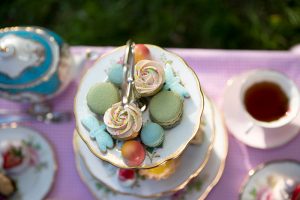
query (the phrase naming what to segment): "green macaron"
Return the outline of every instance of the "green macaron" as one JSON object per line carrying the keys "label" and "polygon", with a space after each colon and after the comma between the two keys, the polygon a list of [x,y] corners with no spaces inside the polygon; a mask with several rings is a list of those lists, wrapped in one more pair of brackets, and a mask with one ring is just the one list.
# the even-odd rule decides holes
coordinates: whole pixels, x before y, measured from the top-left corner
{"label": "green macaron", "polygon": [[120,94],[118,88],[111,83],[105,82],[103,83],[98,83],[91,87],[88,92],[87,97],[87,104],[91,111],[99,115],[103,115],[107,109],[111,107],[114,104],[120,101]]}
{"label": "green macaron", "polygon": [[157,147],[163,143],[165,137],[165,133],[163,128],[158,124],[156,123],[149,122],[143,126],[140,136],[141,136],[141,139],[144,144],[149,147]]}
{"label": "green macaron", "polygon": [[164,128],[171,128],[178,124],[181,119],[183,112],[183,100],[177,93],[170,91],[161,91],[161,92],[157,94],[150,100],[149,107],[150,117],[152,121],[157,123],[163,127]]}

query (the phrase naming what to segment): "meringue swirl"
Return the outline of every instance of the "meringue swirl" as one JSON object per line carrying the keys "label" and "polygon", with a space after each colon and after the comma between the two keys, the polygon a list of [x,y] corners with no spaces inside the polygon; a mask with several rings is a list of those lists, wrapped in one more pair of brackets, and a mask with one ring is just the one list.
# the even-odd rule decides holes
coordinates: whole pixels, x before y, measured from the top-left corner
{"label": "meringue swirl", "polygon": [[133,103],[123,106],[120,101],[119,103],[113,104],[111,108],[110,108],[105,112],[103,120],[107,127],[107,130],[114,138],[122,140],[126,140],[131,139],[137,136],[140,129],[141,129],[142,125],[142,113],[140,109]]}
{"label": "meringue swirl", "polygon": [[153,95],[159,91],[162,87],[165,80],[165,77],[164,68],[162,64],[156,61],[150,60],[140,60],[135,66],[135,76],[134,74],[135,82],[135,88],[139,95],[144,96],[149,96]]}

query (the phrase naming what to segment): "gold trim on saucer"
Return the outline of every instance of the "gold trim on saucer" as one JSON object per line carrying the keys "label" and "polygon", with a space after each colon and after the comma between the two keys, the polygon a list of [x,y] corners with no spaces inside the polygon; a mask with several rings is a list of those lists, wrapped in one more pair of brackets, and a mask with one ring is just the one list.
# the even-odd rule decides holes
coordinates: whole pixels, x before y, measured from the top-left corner
{"label": "gold trim on saucer", "polygon": [[[94,175],[89,168],[85,159],[83,155],[80,153],[78,143],[75,138],[76,136],[75,134],[79,132],[76,130],[74,130],[74,136],[73,141],[74,151],[79,153],[87,169],[91,175],[105,186],[114,192],[123,195],[132,196],[140,198],[158,198],[158,197],[170,195],[186,187],[189,182],[194,178],[199,175],[206,165],[211,155],[216,134],[215,133],[215,124],[213,121],[212,132],[210,139],[209,137],[210,143],[204,160],[201,164],[198,169],[193,172],[185,181],[176,187],[174,189],[148,196],[141,195],[123,192],[118,191],[103,182],[96,177]],[[212,117],[214,120],[215,116],[214,108],[211,101],[207,98],[208,102],[209,100],[210,109],[212,109]]]}
{"label": "gold trim on saucer", "polygon": [[34,132],[40,136],[48,143],[51,148],[50,149],[52,150],[54,162],[54,174],[50,183],[49,189],[45,193],[42,197],[41,199],[46,199],[46,198],[51,192],[54,188],[54,183],[57,177],[58,167],[58,161],[56,152],[54,146],[50,140],[40,131],[34,128],[30,127],[31,128],[23,126],[16,123],[12,123],[14,124],[3,126],[5,127],[0,127],[0,128],[7,129],[23,128]]}
{"label": "gold trim on saucer", "polygon": [[[181,57],[174,53],[157,46],[148,44],[145,45],[149,46],[149,47],[158,49],[163,52],[167,52],[173,55],[178,58],[179,62],[182,62],[184,66],[185,66],[191,71],[197,82],[198,89],[199,89],[202,101],[202,108],[196,123],[194,132],[189,140],[186,145],[181,145],[174,153],[158,162],[155,163],[150,165],[145,165],[137,167],[132,167],[128,166],[125,164],[117,164],[117,160],[111,157],[108,158],[99,153],[98,154],[95,146],[90,144],[91,140],[88,135],[84,134],[81,133],[78,126],[81,123],[78,116],[77,107],[76,109],[78,92],[80,90],[83,80],[85,80],[86,76],[88,72],[93,66],[86,70],[85,73],[81,79],[74,99],[74,112],[76,124],[76,129],[81,138],[86,144],[92,153],[99,158],[110,163],[115,166],[119,168],[123,168],[128,169],[132,168],[139,169],[143,169],[152,168],[158,166],[171,159],[174,159],[181,155],[182,153],[187,147],[190,143],[191,140],[193,139],[200,127],[200,121],[203,113],[204,107],[204,95],[201,88],[199,79],[198,78],[195,72]],[[95,62],[95,63],[102,59],[103,58],[119,50],[125,46],[122,46],[115,49],[100,56]]]}
{"label": "gold trim on saucer", "polygon": [[283,162],[290,163],[292,163],[300,166],[300,161],[293,159],[277,159],[279,160],[274,160],[262,163],[253,168],[249,170],[242,183],[239,192],[239,200],[242,200],[242,196],[247,185],[249,180],[258,172],[264,168],[270,165]]}

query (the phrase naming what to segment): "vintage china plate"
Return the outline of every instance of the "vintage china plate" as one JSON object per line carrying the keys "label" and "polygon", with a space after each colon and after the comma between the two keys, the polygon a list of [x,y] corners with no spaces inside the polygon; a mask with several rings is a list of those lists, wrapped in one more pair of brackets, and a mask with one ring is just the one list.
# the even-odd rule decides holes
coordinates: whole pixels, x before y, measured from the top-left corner
{"label": "vintage china plate", "polygon": [[76,144],[79,152],[91,174],[97,179],[112,190],[123,194],[141,197],[156,197],[175,192],[185,187],[185,186],[191,179],[199,174],[206,164],[210,156],[213,145],[213,141],[215,136],[213,120],[214,120],[213,108],[206,97],[203,117],[205,125],[203,125],[204,129],[204,139],[202,145],[189,145],[188,147],[179,158],[179,165],[176,169],[176,172],[168,178],[160,181],[147,179],[145,180],[138,178],[138,186],[132,187],[124,187],[119,183],[116,171],[117,168],[107,164],[107,163],[99,159],[91,153],[82,140],[77,135]]}
{"label": "vintage china plate", "polygon": [[[159,156],[152,159],[146,158],[144,162],[137,168],[151,168],[157,166],[170,159],[178,157],[184,150],[195,135],[199,128],[201,115],[203,111],[203,96],[198,78],[194,71],[185,63],[183,59],[178,56],[159,47],[152,45],[147,45],[151,53],[152,59],[166,63],[171,63],[174,70],[180,77],[183,84],[190,94],[192,96],[184,101],[184,110],[182,119],[179,125],[169,130],[166,130],[166,137],[162,148],[157,148],[157,153]],[[113,62],[117,62],[123,58],[125,47],[123,46],[100,57],[95,63],[86,73],[82,79],[75,98],[74,110],[76,121],[76,129],[83,140],[94,155],[120,168],[130,168],[123,160],[120,151],[116,148],[109,150],[105,154],[100,151],[95,141],[94,141],[89,137],[89,133],[81,123],[81,119],[86,116],[94,114],[87,107],[86,97],[90,87],[97,83],[106,81],[107,77],[106,72]],[[143,113],[143,122],[147,121],[149,118],[149,113],[147,111]]]}
{"label": "vintage china plate", "polygon": [[287,178],[293,179],[294,181],[299,183],[300,181],[300,162],[295,160],[277,160],[266,163],[260,165],[254,169],[250,170],[247,177],[242,186],[241,189],[239,197],[240,200],[256,200],[258,194],[271,187],[271,186],[268,185],[268,181],[267,180],[269,179],[271,175],[281,175]]}
{"label": "vintage china plate", "polygon": [[39,200],[44,199],[50,190],[54,182],[55,177],[57,169],[57,163],[53,149],[51,145],[41,134],[34,130],[28,128],[22,127],[16,127],[14,128],[6,128],[0,129],[0,141],[11,140],[23,140],[30,149],[32,153],[36,154],[38,159],[34,162],[31,163],[29,167],[20,174],[16,175],[11,175],[12,179],[16,181],[17,186],[18,190],[16,194],[11,199],[34,200]]}
{"label": "vintage china plate", "polygon": [[[300,128],[300,114],[289,124],[279,128],[266,129],[255,125],[249,129],[252,125],[252,123],[244,112],[240,100],[240,92],[242,83],[252,71],[249,71],[235,77],[227,82],[227,87],[224,94],[223,101],[223,108],[225,121],[228,128],[232,135],[240,141],[251,147],[262,149],[266,149],[278,147],[287,143],[297,136],[299,132]],[[247,133],[246,133],[248,129],[251,130]]]}
{"label": "vintage china plate", "polygon": [[[170,196],[166,196],[158,198],[151,198],[149,199],[172,200],[177,199],[202,200],[206,198],[209,193],[218,182],[222,176],[228,151],[228,139],[226,129],[224,125],[222,117],[220,112],[214,107],[215,117],[215,125],[216,139],[215,137],[212,153],[208,162],[200,174],[187,185],[188,191],[186,188],[175,193]],[[76,155],[76,164],[78,172],[80,176],[83,181],[87,186],[96,199],[100,199],[111,200],[115,199],[126,200],[140,200],[145,199],[121,194],[114,191],[108,188],[91,174],[85,164],[84,159],[79,155],[79,151],[74,155]]]}

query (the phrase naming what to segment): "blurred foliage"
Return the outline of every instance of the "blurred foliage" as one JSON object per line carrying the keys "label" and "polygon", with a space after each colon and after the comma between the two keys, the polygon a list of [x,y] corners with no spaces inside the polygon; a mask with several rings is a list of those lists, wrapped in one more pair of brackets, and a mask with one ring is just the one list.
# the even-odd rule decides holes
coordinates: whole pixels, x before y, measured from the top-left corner
{"label": "blurred foliage", "polygon": [[261,49],[288,49],[293,45],[300,42],[300,0],[250,0],[246,1],[236,0],[172,0],[153,0],[149,1],[119,0],[34,0],[0,0],[0,23],[1,27],[21,25],[34,25],[46,27],[53,30],[59,34],[72,45],[122,45],[130,37],[138,43],[151,43],[167,47],[216,48]]}

